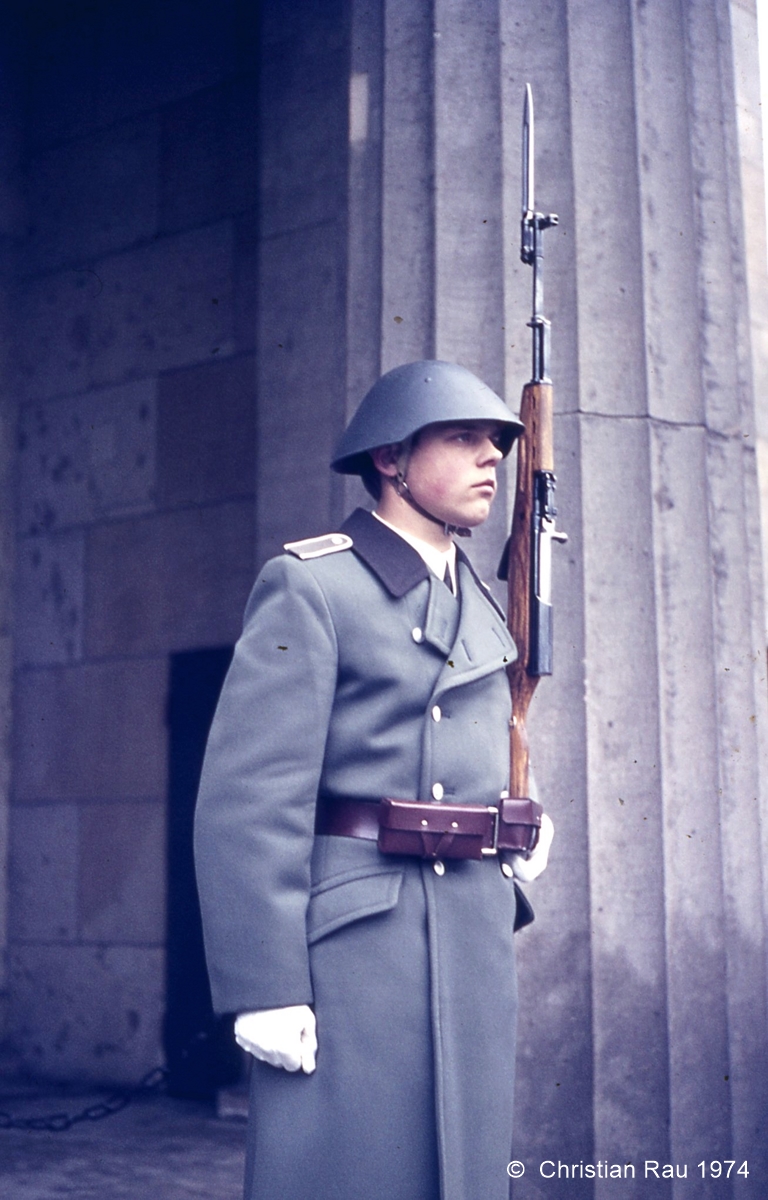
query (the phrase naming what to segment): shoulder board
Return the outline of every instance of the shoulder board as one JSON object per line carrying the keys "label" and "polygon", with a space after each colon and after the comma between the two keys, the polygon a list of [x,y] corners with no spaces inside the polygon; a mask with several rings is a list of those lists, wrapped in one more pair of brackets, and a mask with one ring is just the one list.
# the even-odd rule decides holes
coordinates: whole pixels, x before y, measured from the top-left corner
{"label": "shoulder board", "polygon": [[353,544],[352,538],[345,534],[337,533],[332,533],[317,537],[309,538],[298,541],[285,543],[283,549],[302,560],[312,559],[347,550],[351,548]]}

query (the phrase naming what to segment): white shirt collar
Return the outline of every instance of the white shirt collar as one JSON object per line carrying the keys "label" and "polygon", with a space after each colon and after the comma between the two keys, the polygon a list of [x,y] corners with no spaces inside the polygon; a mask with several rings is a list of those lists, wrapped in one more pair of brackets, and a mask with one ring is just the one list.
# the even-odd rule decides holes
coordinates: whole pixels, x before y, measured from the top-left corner
{"label": "white shirt collar", "polygon": [[391,524],[374,511],[372,515],[380,522],[397,534],[410,545],[420,555],[427,566],[440,580],[444,580],[446,565],[449,571],[454,595],[457,595],[456,566],[456,546],[452,541],[447,551],[442,551],[432,546],[422,539]]}

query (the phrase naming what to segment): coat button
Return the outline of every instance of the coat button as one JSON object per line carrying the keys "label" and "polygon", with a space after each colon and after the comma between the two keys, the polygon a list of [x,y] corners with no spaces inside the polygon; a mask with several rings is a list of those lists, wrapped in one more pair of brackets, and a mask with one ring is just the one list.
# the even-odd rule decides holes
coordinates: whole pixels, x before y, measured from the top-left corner
{"label": "coat button", "polygon": [[442,861],[438,859],[433,864],[433,870],[437,876],[442,877],[445,873],[445,866]]}
{"label": "coat button", "polygon": [[431,714],[433,721],[438,722],[442,719],[442,713],[441,709],[439,705],[434,705],[431,711]]}
{"label": "coat button", "polygon": [[432,785],[431,792],[434,799],[438,801],[442,800],[444,796],[444,788],[442,784],[437,782]]}
{"label": "coat button", "polygon": [[411,635],[415,643],[419,643],[423,642],[424,638],[423,630],[419,627],[413,627]]}
{"label": "coat button", "polygon": [[503,874],[506,878],[511,879],[514,873],[511,865],[507,862],[502,862],[501,866],[501,870]]}

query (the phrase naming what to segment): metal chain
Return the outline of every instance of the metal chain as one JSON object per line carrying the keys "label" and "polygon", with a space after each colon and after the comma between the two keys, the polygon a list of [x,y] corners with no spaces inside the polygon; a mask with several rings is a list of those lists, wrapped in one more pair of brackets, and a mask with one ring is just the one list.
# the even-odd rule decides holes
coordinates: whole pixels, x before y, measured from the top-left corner
{"label": "metal chain", "polygon": [[61,1112],[32,1117],[15,1117],[8,1113],[0,1111],[0,1131],[5,1129],[57,1132],[64,1132],[82,1121],[97,1121],[121,1111],[137,1096],[161,1092],[166,1084],[169,1072],[166,1067],[156,1067],[146,1073],[136,1085],[114,1090],[103,1101],[90,1105],[78,1113],[70,1114]]}

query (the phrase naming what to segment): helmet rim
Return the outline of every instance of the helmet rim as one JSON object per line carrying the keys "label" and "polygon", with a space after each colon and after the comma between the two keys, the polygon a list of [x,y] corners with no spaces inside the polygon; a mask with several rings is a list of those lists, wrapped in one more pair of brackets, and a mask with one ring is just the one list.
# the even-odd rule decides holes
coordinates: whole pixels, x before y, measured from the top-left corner
{"label": "helmet rim", "polygon": [[370,468],[370,452],[378,446],[400,443],[432,424],[471,421],[495,421],[502,425],[502,452],[505,458],[517,437],[524,431],[524,427],[495,392],[464,366],[439,360],[421,360],[396,367],[381,377],[366,394],[338,442],[330,466],[336,473],[361,475]]}

